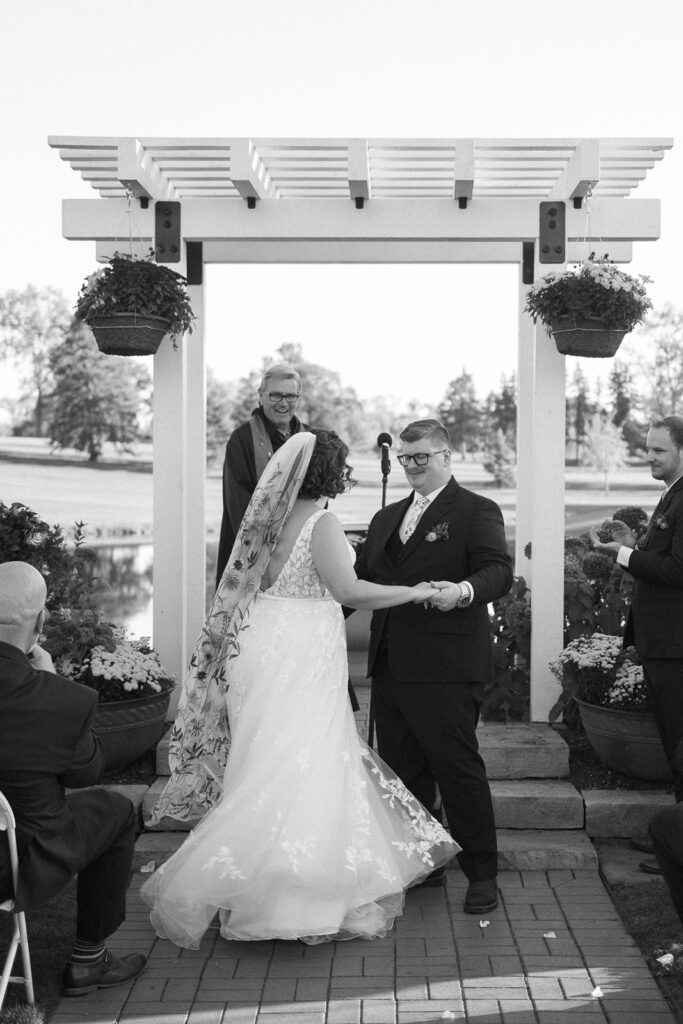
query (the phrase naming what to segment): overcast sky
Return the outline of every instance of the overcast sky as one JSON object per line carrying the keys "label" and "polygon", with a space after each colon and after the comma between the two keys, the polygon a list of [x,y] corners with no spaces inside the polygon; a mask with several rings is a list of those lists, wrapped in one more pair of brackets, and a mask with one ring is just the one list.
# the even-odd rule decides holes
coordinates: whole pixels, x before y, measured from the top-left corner
{"label": "overcast sky", "polygon": [[[677,145],[638,187],[638,197],[662,197],[662,239],[636,245],[632,271],[651,274],[654,302],[682,304],[683,150],[681,146],[683,5],[675,0],[476,0],[203,0],[20,0],[0,0],[0,74],[3,86],[0,290],[53,283],[74,300],[81,281],[94,268],[94,243],[65,242],[61,237],[61,198],[94,197],[92,190],[47,145],[48,134],[134,135],[410,137],[673,136]],[[301,342],[306,357],[334,368],[364,397],[379,393],[438,402],[448,381],[468,367],[483,395],[516,367],[516,270],[504,267],[476,268],[431,266],[212,267],[208,275],[208,358],[220,377],[236,380],[284,341]]]}

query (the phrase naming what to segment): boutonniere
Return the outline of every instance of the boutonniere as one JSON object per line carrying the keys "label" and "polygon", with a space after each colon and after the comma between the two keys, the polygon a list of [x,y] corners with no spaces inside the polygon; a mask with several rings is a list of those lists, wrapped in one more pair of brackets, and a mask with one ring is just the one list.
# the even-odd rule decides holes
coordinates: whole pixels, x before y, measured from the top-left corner
{"label": "boutonniere", "polygon": [[431,543],[439,541],[445,541],[449,540],[449,526],[448,522],[443,522],[433,526],[425,535],[425,540]]}
{"label": "boutonniere", "polygon": [[664,515],[658,514],[654,520],[654,524],[655,528],[662,530],[667,530],[669,525],[667,520]]}

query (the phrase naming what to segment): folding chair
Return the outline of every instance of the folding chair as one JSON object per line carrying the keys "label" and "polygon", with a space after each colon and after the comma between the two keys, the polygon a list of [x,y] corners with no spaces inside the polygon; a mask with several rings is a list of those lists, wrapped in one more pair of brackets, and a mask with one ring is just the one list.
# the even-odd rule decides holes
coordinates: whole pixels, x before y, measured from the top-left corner
{"label": "folding chair", "polygon": [[[15,912],[13,898],[0,903],[0,910],[13,914],[13,933],[0,980],[0,1010],[1,1010],[9,983],[25,985],[26,1001],[30,1006],[35,1004],[34,992],[26,924],[24,912]],[[12,809],[1,791],[0,793],[0,832],[5,831],[7,835],[14,892],[16,892],[18,880],[18,858],[15,831],[16,825]],[[18,948],[21,948],[23,975],[11,975]]]}

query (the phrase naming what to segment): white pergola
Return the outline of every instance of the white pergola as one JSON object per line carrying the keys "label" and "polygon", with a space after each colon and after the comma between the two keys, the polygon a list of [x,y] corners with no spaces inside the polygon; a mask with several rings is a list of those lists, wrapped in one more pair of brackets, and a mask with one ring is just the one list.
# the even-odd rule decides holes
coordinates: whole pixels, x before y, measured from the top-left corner
{"label": "white pergola", "polygon": [[[180,202],[181,244],[175,269],[188,273],[190,299],[197,318],[194,334],[175,351],[166,339],[154,359],[154,643],[166,665],[183,675],[204,617],[205,571],[205,438],[204,263],[506,263],[518,266],[518,439],[516,567],[530,582],[532,599],[531,720],[545,722],[557,690],[547,665],[563,646],[563,577],[565,410],[565,358],[522,310],[531,280],[563,264],[543,265],[539,261],[540,202],[565,204],[567,243],[559,258],[570,263],[587,258],[585,197],[590,197],[590,235],[615,262],[629,262],[634,241],[656,240],[660,234],[660,200],[631,198],[639,183],[673,143],[669,138],[501,139],[303,139],[54,137],[48,142],[92,187],[98,198],[63,201],[63,235],[70,240],[94,240],[99,261],[119,248],[130,195],[135,199],[135,247],[142,253],[155,244],[155,203]],[[530,540],[534,558],[527,562],[522,551]]]}

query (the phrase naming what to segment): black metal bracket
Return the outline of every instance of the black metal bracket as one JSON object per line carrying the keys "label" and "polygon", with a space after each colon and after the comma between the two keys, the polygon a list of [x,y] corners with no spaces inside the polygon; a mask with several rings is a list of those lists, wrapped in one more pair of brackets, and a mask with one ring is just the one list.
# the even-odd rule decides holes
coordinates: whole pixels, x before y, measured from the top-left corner
{"label": "black metal bracket", "polygon": [[522,243],[522,283],[526,285],[532,285],[534,282],[534,255],[535,243],[532,241],[526,241]]}
{"label": "black metal bracket", "polygon": [[148,209],[149,205],[149,196],[140,196],[139,199],[141,209]]}
{"label": "black metal bracket", "polygon": [[200,241],[186,241],[186,279],[188,285],[201,285],[203,282],[203,243]]}
{"label": "black metal bracket", "polygon": [[247,205],[248,209],[252,210],[256,208],[257,199],[253,196],[247,196]]}
{"label": "black metal bracket", "polygon": [[460,196],[462,197],[458,197],[458,205],[459,209],[467,209],[468,203],[468,197],[464,196]]}
{"label": "black metal bracket", "polygon": [[356,209],[362,210],[364,208],[365,198],[361,196],[357,196],[359,197],[355,197],[355,205]]}
{"label": "black metal bracket", "polygon": [[581,209],[583,204],[583,197],[576,196],[578,197],[573,197],[573,205],[574,209]]}

